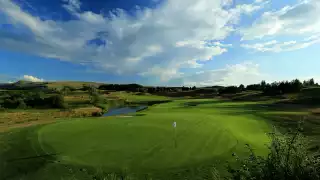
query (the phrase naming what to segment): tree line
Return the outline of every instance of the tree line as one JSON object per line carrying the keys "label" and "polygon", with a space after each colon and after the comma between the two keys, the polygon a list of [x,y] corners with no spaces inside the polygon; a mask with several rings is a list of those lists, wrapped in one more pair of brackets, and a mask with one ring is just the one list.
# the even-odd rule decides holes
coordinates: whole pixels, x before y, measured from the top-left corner
{"label": "tree line", "polygon": [[[301,81],[297,79],[290,81],[282,81],[278,82],[268,83],[265,80],[258,84],[252,84],[245,86],[242,84],[239,86],[228,86],[224,87],[222,86],[218,86],[206,87],[206,93],[210,88],[212,91],[212,93],[223,94],[232,94],[237,93],[248,90],[258,91],[262,91],[265,95],[273,95],[289,93],[294,93],[299,92],[305,87],[316,86],[320,86],[312,79],[301,82]],[[204,88],[197,88],[196,86],[190,87],[182,86],[184,87],[151,87],[143,86],[139,84],[105,84],[98,87],[99,90],[119,91],[140,92],[148,93],[167,92],[176,92],[191,91],[198,90]],[[86,87],[84,85],[83,90],[86,90]]]}
{"label": "tree line", "polygon": [[7,91],[1,93],[0,103],[0,107],[2,108],[11,109],[17,109],[36,108],[67,108],[63,95],[59,94],[47,94],[42,91]]}
{"label": "tree line", "polygon": [[184,87],[186,86],[180,87],[149,87],[143,86],[139,84],[103,84],[105,85],[100,85],[98,89],[103,90],[123,91],[138,92],[150,93],[163,92],[172,92],[187,91],[194,90],[196,89],[195,85],[194,87]]}
{"label": "tree line", "polygon": [[245,87],[245,86],[241,84],[240,86],[231,86],[223,87],[218,90],[219,94],[232,94],[241,92],[247,90],[258,91],[262,91],[264,94],[269,95],[276,95],[290,93],[295,93],[300,92],[303,88],[308,87],[315,86],[319,86],[319,84],[315,82],[313,78],[312,79],[301,82],[301,81],[297,79],[290,81],[282,81],[278,82],[268,83],[265,81],[260,82],[262,83],[256,84],[252,84]]}

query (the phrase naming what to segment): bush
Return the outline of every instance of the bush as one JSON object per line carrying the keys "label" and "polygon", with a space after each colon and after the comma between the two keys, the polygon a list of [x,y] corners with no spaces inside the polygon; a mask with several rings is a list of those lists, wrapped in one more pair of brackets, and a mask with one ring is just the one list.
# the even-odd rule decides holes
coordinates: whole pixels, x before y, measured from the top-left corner
{"label": "bush", "polygon": [[27,106],[23,99],[19,99],[18,101],[18,105],[17,108],[20,109],[26,109],[27,107]]}
{"label": "bush", "polygon": [[95,105],[99,104],[102,100],[102,99],[98,93],[93,93],[90,97],[90,103],[94,105]]}
{"label": "bush", "polygon": [[96,117],[100,117],[103,116],[104,113],[100,111],[95,111],[97,112],[93,112],[92,115],[92,116]]}
{"label": "bush", "polygon": [[[238,166],[234,168],[229,165],[228,170],[231,175],[230,179],[237,180],[245,180],[249,179],[262,180],[315,180],[320,179],[320,162],[318,158],[310,153],[307,149],[308,145],[306,140],[298,130],[292,135],[281,135],[275,132],[271,133],[270,132],[271,144],[269,147],[270,152],[266,157],[260,156],[256,156],[252,149],[248,144],[248,148],[250,152],[250,157],[243,159],[236,157]],[[232,155],[236,156],[235,154]]]}
{"label": "bush", "polygon": [[5,109],[0,103],[0,111],[5,111]]}
{"label": "bush", "polygon": [[16,99],[12,99],[8,98],[6,99],[5,99],[2,105],[4,108],[14,109],[18,107],[18,105],[19,105],[17,100]]}
{"label": "bush", "polygon": [[67,108],[67,106],[64,101],[64,97],[61,95],[55,95],[53,96],[52,96],[48,98],[47,99],[49,105],[53,108],[59,108],[63,109]]}
{"label": "bush", "polygon": [[219,89],[218,92],[219,90],[219,94],[233,94],[241,92],[241,89],[235,86],[227,86],[229,87],[224,87]]}
{"label": "bush", "polygon": [[95,106],[101,109],[102,109],[102,110],[104,113],[107,109],[108,111],[108,109],[107,105],[101,104],[96,104]]}

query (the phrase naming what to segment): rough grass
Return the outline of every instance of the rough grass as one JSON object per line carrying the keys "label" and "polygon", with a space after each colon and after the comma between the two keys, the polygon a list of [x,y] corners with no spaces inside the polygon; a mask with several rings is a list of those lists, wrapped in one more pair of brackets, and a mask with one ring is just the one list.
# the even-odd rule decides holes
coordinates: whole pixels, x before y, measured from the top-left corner
{"label": "rough grass", "polygon": [[37,124],[41,124],[50,123],[58,120],[62,118],[70,117],[71,118],[88,117],[92,116],[92,113],[97,112],[101,112],[101,109],[93,106],[87,106],[89,107],[73,108],[75,109],[65,110],[52,109],[46,110],[31,110],[33,109],[25,110],[7,110],[3,112],[0,112],[0,132],[3,131],[7,131],[13,128],[20,127],[28,126]]}

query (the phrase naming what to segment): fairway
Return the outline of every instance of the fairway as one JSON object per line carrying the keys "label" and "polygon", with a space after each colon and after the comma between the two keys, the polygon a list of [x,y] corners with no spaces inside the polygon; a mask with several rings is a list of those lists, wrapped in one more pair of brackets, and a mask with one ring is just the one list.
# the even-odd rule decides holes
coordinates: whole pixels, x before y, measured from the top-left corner
{"label": "fairway", "polygon": [[[270,131],[269,125],[263,120],[249,114],[245,114],[237,115],[229,110],[222,108],[224,104],[214,100],[177,100],[173,102],[151,106],[148,110],[140,112],[138,116],[128,118],[118,117],[92,118],[84,118],[70,121],[66,121],[44,126],[38,130],[38,140],[43,150],[48,153],[60,153],[57,157],[61,163],[97,167],[103,168],[111,171],[126,169],[135,172],[163,171],[174,168],[192,167],[196,164],[203,163],[217,163],[232,159],[232,153],[235,152],[239,154],[246,152],[244,145],[249,144],[259,153],[263,154],[266,150],[265,144],[268,143],[268,138],[265,133]],[[173,121],[177,121],[177,127],[175,131],[172,126]],[[187,105],[194,102],[197,106],[189,106]]]}

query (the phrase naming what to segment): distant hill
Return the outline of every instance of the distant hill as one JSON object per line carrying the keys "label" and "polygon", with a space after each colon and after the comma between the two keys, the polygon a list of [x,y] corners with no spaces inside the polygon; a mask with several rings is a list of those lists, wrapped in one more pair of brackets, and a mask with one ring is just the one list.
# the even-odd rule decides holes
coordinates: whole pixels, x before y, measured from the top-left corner
{"label": "distant hill", "polygon": [[40,82],[33,82],[21,80],[19,81],[18,81],[14,83],[6,83],[0,84],[0,89],[9,90],[18,90],[35,89],[46,89],[47,87],[46,83]]}
{"label": "distant hill", "polygon": [[92,85],[98,87],[105,83],[90,82],[72,81],[65,81],[47,82],[33,82],[22,80],[20,80],[14,83],[0,83],[0,89],[7,90],[22,90],[27,89],[46,88],[53,88],[60,89],[66,86],[77,88],[81,88],[84,85]]}

